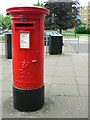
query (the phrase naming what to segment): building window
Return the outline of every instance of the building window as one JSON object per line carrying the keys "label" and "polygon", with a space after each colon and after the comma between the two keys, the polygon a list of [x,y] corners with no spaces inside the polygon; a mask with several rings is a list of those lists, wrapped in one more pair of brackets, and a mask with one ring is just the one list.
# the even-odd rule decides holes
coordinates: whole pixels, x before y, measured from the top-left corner
{"label": "building window", "polygon": [[84,8],[87,9],[87,7]]}
{"label": "building window", "polygon": [[84,21],[88,19],[84,18]]}
{"label": "building window", "polygon": [[87,13],[84,13],[84,15],[87,15]]}

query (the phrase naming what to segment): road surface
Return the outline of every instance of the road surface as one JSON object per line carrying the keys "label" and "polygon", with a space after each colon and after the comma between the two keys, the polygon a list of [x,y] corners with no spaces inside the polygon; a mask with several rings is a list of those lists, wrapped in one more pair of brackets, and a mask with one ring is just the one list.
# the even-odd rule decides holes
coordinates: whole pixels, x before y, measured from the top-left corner
{"label": "road surface", "polygon": [[85,36],[82,36],[78,38],[73,38],[75,39],[71,38],[73,39],[69,38],[71,39],[65,39],[64,42],[66,42],[66,41],[72,46],[73,50],[77,53],[88,53],[88,40],[89,38]]}

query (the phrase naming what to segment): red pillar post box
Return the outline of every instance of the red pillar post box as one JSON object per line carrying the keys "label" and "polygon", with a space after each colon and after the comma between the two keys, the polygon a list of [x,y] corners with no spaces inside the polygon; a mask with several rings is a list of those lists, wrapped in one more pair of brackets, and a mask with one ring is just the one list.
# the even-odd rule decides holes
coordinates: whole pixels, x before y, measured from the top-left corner
{"label": "red pillar post box", "polygon": [[44,23],[44,16],[46,13],[47,15],[49,11],[47,9],[36,7],[11,7],[13,8],[9,8],[6,10],[7,14],[10,14],[11,16],[12,24],[11,22],[12,28],[12,56],[13,74],[13,95],[14,107],[19,110],[22,111],[32,111],[37,110],[43,107],[44,103],[44,79],[43,81],[44,73],[44,69],[43,71],[44,65]]}

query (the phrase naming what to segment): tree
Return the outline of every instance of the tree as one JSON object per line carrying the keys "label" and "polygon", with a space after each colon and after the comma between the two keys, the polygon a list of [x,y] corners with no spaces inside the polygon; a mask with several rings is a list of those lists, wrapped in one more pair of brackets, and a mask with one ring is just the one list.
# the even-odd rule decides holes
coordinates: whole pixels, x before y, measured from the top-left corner
{"label": "tree", "polygon": [[10,16],[6,16],[2,18],[2,23],[3,29],[4,29],[8,28],[8,30],[11,25],[11,20]]}
{"label": "tree", "polygon": [[33,5],[36,6],[45,7],[43,3],[39,3],[39,2],[36,4]]}
{"label": "tree", "polygon": [[50,10],[50,14],[46,16],[45,21],[45,29],[56,29],[56,28],[60,30],[60,34],[62,29],[65,30],[69,28],[72,28],[78,25],[80,21],[78,21],[77,16],[79,13],[79,3],[77,1],[74,1],[70,2],[46,2],[45,7],[49,9]]}

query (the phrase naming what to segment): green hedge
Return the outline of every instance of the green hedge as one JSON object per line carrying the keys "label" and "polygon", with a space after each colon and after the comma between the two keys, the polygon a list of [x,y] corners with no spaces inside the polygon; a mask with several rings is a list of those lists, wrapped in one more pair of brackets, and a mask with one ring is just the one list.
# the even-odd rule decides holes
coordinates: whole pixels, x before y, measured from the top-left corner
{"label": "green hedge", "polygon": [[90,28],[87,28],[85,32],[86,34],[90,34]]}
{"label": "green hedge", "polygon": [[76,29],[75,30],[77,34],[90,34],[90,28],[89,28],[84,24],[79,25],[81,26],[76,27]]}

